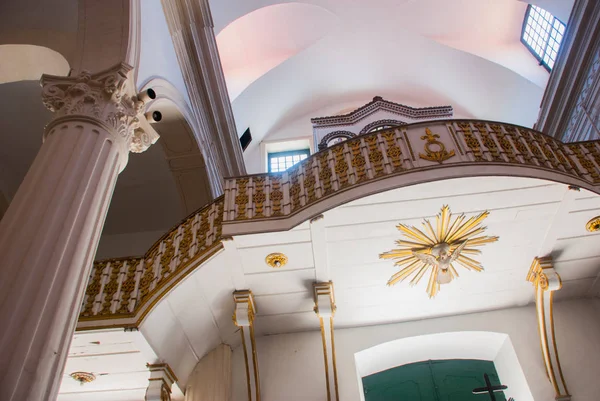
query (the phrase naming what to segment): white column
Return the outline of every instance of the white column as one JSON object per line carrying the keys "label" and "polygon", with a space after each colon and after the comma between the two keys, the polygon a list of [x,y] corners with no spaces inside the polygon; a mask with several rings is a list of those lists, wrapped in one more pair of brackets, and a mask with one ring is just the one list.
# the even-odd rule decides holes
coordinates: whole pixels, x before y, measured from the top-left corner
{"label": "white column", "polygon": [[558,401],[571,401],[571,396],[568,391],[560,363],[559,358],[558,349],[555,336],[553,310],[553,296],[555,291],[561,289],[562,285],[560,277],[553,268],[551,257],[535,258],[526,279],[534,285],[538,326],[542,353],[548,377],[555,391],[555,399]]}
{"label": "white column", "polygon": [[185,394],[185,401],[229,401],[230,397],[231,379],[231,348],[227,345],[221,344],[200,360],[194,369],[187,382]]}
{"label": "white column", "polygon": [[256,311],[253,296],[251,290],[244,290],[240,291],[235,291],[233,295],[235,304],[235,309],[233,318],[235,325],[240,328],[240,332],[244,354],[248,395],[248,401],[260,401],[261,397],[260,392],[260,381],[258,361],[254,332],[254,316]]}
{"label": "white column", "polygon": [[168,364],[162,363],[158,364],[148,364],[147,367],[149,368],[150,372],[149,384],[145,396],[145,401],[171,401],[171,393],[172,385],[177,382],[177,378]]}
{"label": "white column", "polygon": [[129,75],[132,68],[124,63],[111,69],[92,75],[85,72],[76,77],[43,76],[42,80],[44,104],[55,113],[55,119],[47,125],[42,147],[0,224],[0,325],[0,399],[4,401],[38,401],[55,400],[85,287],[118,174],[126,165],[129,151],[142,152],[158,138],[145,121],[140,121],[143,103],[134,93]]}
{"label": "white column", "polygon": [[333,288],[333,284],[330,280],[329,282],[318,282],[313,284],[315,305],[314,310],[319,318],[321,331],[324,359],[325,374],[326,380],[327,401],[339,401],[336,360],[334,336],[334,325],[333,321],[336,308]]}
{"label": "white column", "polygon": [[[219,175],[216,179],[221,180],[225,177],[245,175],[246,171],[242,151],[217,47],[213,23],[208,0],[161,0],[180,67],[182,71],[191,104],[201,129],[199,140],[207,155],[206,160],[209,177],[213,178],[214,172]],[[213,186],[222,188],[222,182],[213,182]]]}

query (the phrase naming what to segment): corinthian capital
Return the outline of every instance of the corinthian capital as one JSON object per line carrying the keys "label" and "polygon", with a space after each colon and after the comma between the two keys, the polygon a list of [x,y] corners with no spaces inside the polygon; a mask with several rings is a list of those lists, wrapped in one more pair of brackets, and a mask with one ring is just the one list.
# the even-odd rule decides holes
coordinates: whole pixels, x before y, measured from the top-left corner
{"label": "corinthian capital", "polygon": [[54,121],[64,120],[70,117],[92,120],[106,128],[114,136],[115,140],[125,145],[129,151],[137,153],[143,152],[158,139],[158,135],[147,123],[143,115],[144,109],[144,102],[140,100],[135,92],[135,87],[130,77],[131,66],[121,63],[110,69],[94,74],[84,71],[76,76],[67,77],[43,75],[41,81],[43,103],[48,109],[56,114]]}

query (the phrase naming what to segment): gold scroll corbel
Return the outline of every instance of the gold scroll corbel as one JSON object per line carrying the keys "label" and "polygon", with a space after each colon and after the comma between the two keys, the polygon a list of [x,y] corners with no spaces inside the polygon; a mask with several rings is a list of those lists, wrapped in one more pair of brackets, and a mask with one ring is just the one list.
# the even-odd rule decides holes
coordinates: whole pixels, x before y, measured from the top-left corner
{"label": "gold scroll corbel", "polygon": [[146,364],[150,372],[149,385],[146,391],[145,397],[145,401],[171,401],[171,391],[173,384],[177,382],[178,380],[174,373],[168,364],[164,363],[159,363],[155,364]]}
{"label": "gold scroll corbel", "polygon": [[571,401],[571,396],[568,391],[561,367],[555,335],[553,312],[553,296],[555,291],[559,290],[562,286],[560,277],[553,268],[551,256],[550,257],[535,258],[526,279],[533,284],[535,289],[536,310],[542,353],[548,377],[555,391],[555,399],[558,401]]}

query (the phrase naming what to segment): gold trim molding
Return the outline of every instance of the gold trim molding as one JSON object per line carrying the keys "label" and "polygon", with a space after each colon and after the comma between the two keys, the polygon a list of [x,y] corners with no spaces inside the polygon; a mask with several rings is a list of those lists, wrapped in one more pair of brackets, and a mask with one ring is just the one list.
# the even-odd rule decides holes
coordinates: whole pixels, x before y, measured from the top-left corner
{"label": "gold trim molding", "polygon": [[329,282],[317,282],[313,284],[313,292],[315,305],[314,310],[319,318],[323,349],[327,397],[327,401],[339,401],[339,395],[334,334],[334,317],[336,309],[333,284],[330,280]]}
{"label": "gold trim molding", "polygon": [[288,260],[287,256],[282,253],[270,253],[265,259],[265,261],[270,267],[275,268],[280,268],[286,265],[288,261]]}
{"label": "gold trim molding", "polygon": [[555,336],[553,309],[553,296],[555,291],[561,289],[562,283],[559,274],[554,270],[551,257],[534,258],[526,279],[533,284],[535,291],[536,310],[542,355],[543,357],[548,377],[555,391],[555,399],[561,401],[571,401],[571,396],[568,391],[560,363],[558,349]]}
{"label": "gold trim molding", "polygon": [[586,226],[586,230],[589,232],[596,232],[600,231],[600,216],[596,216],[587,222]]}
{"label": "gold trim molding", "polygon": [[260,401],[261,397],[260,390],[260,381],[257,350],[256,346],[254,328],[254,319],[256,311],[253,294],[250,290],[241,290],[233,292],[233,298],[235,306],[233,317],[233,321],[236,326],[240,328],[240,332],[244,354],[244,358],[246,371],[246,377],[248,396],[248,401]]}

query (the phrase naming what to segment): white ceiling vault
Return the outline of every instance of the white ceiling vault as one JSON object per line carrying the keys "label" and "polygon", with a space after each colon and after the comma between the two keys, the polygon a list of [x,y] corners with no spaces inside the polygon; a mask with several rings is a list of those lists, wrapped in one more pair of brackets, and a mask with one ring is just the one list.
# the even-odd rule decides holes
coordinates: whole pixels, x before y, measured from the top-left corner
{"label": "white ceiling vault", "polygon": [[[319,321],[313,310],[312,284],[316,281],[334,281],[337,309],[335,320],[337,329],[470,313],[524,305],[533,302],[533,287],[525,278],[534,257],[550,254],[554,257],[556,270],[562,276],[563,288],[556,294],[557,300],[576,297],[597,296],[600,288],[596,283],[600,268],[600,234],[586,232],[585,224],[600,210],[600,196],[585,190],[575,191],[562,184],[534,179],[510,177],[475,177],[434,182],[396,189],[359,199],[325,212],[323,218],[307,221],[289,231],[237,236],[224,243],[224,249],[200,266],[167,295],[149,314],[140,327],[140,332],[156,354],[171,365],[183,389],[190,373],[199,359],[221,342],[235,346],[241,341],[231,318],[234,308],[232,294],[235,289],[250,289],[254,292],[257,311],[255,326],[257,336],[319,329]],[[388,278],[399,269],[389,260],[380,260],[378,255],[395,247],[394,241],[402,237],[396,228],[397,223],[419,226],[424,218],[433,218],[444,204],[449,205],[454,215],[465,213],[468,217],[487,210],[491,213],[485,221],[486,235],[499,236],[498,242],[485,245],[478,257],[486,271],[479,273],[459,269],[460,278],[443,287],[435,299],[429,299],[424,281],[411,288],[406,281],[387,288]],[[272,252],[285,253],[289,262],[281,268],[273,268],[265,262],[265,257]]]}
{"label": "white ceiling vault", "polygon": [[[211,6],[219,49],[239,133],[250,126],[254,139],[245,155],[248,164],[256,156],[258,145],[262,139],[274,140],[311,135],[310,117],[336,114],[344,108],[361,106],[377,95],[393,101],[417,107],[451,104],[458,118],[478,118],[532,126],[537,116],[539,105],[549,74],[520,42],[521,29],[527,3],[515,0],[381,0],[367,1],[325,0],[290,1],[272,0],[211,0]],[[549,7],[564,10],[549,0],[544,0]]]}

